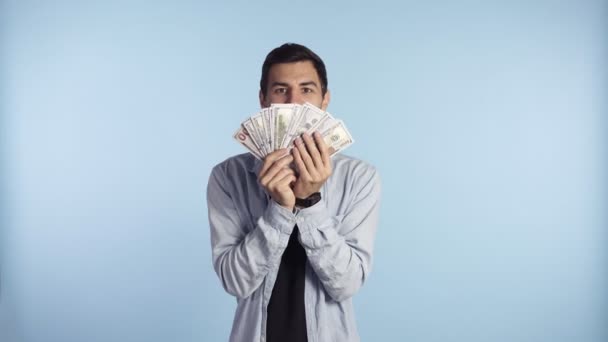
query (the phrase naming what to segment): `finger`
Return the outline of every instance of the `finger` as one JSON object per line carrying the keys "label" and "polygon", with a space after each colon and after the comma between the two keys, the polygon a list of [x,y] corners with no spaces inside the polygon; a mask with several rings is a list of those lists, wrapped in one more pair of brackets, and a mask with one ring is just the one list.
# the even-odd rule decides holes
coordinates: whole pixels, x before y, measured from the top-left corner
{"label": "finger", "polygon": [[297,138],[295,142],[299,153],[302,160],[304,162],[305,168],[311,176],[314,176],[315,172],[315,168],[314,163],[311,157],[306,148],[305,144],[302,140],[301,138]]}
{"label": "finger", "polygon": [[287,149],[280,149],[275,151],[274,151],[266,156],[264,160],[264,163],[261,170],[260,171],[259,175],[261,176],[265,174],[267,170],[271,167],[274,162],[279,159],[288,154],[288,153]]}
{"label": "finger", "polygon": [[294,175],[294,171],[286,168],[281,170],[268,182],[268,189],[276,189],[279,184],[281,184],[281,180],[282,180],[286,177],[291,175],[293,176]]}
{"label": "finger", "polygon": [[268,188],[270,189],[274,189],[274,188],[279,181],[283,178],[291,174],[293,174],[293,171],[290,172],[289,169],[281,169],[268,183]]}
{"label": "finger", "polygon": [[296,177],[292,175],[289,175],[285,177],[279,181],[276,186],[277,187],[276,191],[282,194],[286,194],[290,192],[293,194],[293,190],[291,186],[289,185],[294,182],[295,182]]}
{"label": "finger", "polygon": [[293,156],[288,154],[280,159],[275,161],[268,171],[266,171],[264,175],[260,173],[260,182],[262,185],[267,184],[273,179],[278,172],[284,169],[290,169],[287,167],[293,160]]}
{"label": "finger", "polygon": [[313,135],[318,148],[319,149],[322,161],[325,167],[330,167],[330,154],[329,149],[322,136],[319,132],[315,132],[314,135]]}
{"label": "finger", "polygon": [[319,150],[313,139],[308,133],[303,133],[302,137],[305,143],[307,149],[313,161],[315,168],[319,169],[323,168],[323,164]]}
{"label": "finger", "polygon": [[292,175],[286,179],[282,180],[282,182],[285,182],[286,186],[291,189],[292,189],[294,185],[297,181],[297,177],[294,175]]}
{"label": "finger", "polygon": [[261,170],[260,171],[259,175],[264,175],[273,164],[276,160],[280,159],[288,153],[287,149],[281,149],[274,151],[266,156],[264,160],[264,163]]}
{"label": "finger", "polygon": [[310,175],[307,170],[304,162],[298,148],[293,148],[292,152],[294,159],[295,164],[299,174],[303,179],[307,180],[311,179]]}
{"label": "finger", "polygon": [[276,182],[275,185],[277,190],[284,190],[291,189],[290,184],[296,181],[296,177],[292,174],[288,174]]}
{"label": "finger", "polygon": [[270,166],[266,167],[266,170],[260,170],[260,175],[259,173],[258,177],[260,180],[268,175],[269,172],[275,172],[282,167],[283,167],[291,162],[290,158],[292,158],[291,154],[288,152],[287,154],[279,158],[273,158],[274,160]]}

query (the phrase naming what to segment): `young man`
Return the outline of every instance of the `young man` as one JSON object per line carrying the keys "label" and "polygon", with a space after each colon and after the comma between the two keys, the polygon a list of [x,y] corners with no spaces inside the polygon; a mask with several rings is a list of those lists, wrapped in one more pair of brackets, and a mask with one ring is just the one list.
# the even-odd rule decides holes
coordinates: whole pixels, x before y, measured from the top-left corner
{"label": "young man", "polygon": [[[311,136],[304,134],[290,152],[279,150],[269,154],[262,163],[249,153],[233,156],[213,168],[207,191],[213,262],[214,268],[227,292],[237,297],[237,308],[229,341],[248,342],[338,342],[359,340],[351,298],[360,288],[371,270],[373,245],[378,221],[380,190],[379,175],[373,167],[359,160],[339,154],[329,159],[330,152],[321,137],[316,133]],[[259,96],[261,107],[267,107],[272,103],[311,103],[325,110],[330,100],[324,63],[315,53],[302,45],[284,44],[269,53],[262,67]]]}

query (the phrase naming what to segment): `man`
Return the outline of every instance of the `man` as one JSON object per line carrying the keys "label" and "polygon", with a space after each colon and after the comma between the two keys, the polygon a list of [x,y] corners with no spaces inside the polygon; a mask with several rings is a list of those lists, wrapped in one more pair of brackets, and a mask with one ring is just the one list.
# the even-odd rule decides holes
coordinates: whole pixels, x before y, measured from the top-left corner
{"label": "man", "polygon": [[[373,245],[378,220],[380,189],[379,176],[373,167],[359,160],[339,154],[329,158],[331,152],[316,131],[312,136],[305,134],[295,141],[294,147],[289,153],[285,148],[271,153],[261,162],[248,153],[232,157],[214,167],[210,176],[207,192],[213,261],[214,268],[227,292],[237,297],[237,308],[229,341],[295,342],[302,341],[335,342],[359,340],[351,298],[360,288],[371,270]],[[263,65],[259,94],[260,106],[267,107],[274,103],[311,103],[325,110],[330,100],[324,63],[314,52],[299,44],[284,44],[269,53]]]}

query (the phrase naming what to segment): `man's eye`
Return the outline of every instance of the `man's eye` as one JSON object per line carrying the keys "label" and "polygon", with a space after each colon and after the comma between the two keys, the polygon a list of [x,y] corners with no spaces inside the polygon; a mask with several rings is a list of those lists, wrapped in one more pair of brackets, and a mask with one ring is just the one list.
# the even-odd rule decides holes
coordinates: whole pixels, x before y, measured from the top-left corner
{"label": "man's eye", "polygon": [[313,89],[309,88],[303,88],[302,91],[304,93],[312,93],[313,91]]}
{"label": "man's eye", "polygon": [[286,88],[276,88],[274,91],[275,94],[285,94],[287,90]]}

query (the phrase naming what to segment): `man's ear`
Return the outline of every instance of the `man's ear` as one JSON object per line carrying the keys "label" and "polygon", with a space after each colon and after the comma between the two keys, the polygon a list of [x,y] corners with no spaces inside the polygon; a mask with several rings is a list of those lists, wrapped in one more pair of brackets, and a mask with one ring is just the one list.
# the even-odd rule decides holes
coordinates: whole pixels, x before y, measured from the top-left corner
{"label": "man's ear", "polygon": [[321,109],[325,111],[329,104],[330,100],[330,93],[329,89],[328,89],[323,97],[321,108]]}
{"label": "man's ear", "polygon": [[261,108],[265,108],[266,107],[265,104],[265,97],[262,90],[260,88],[259,95],[259,100],[260,106]]}

